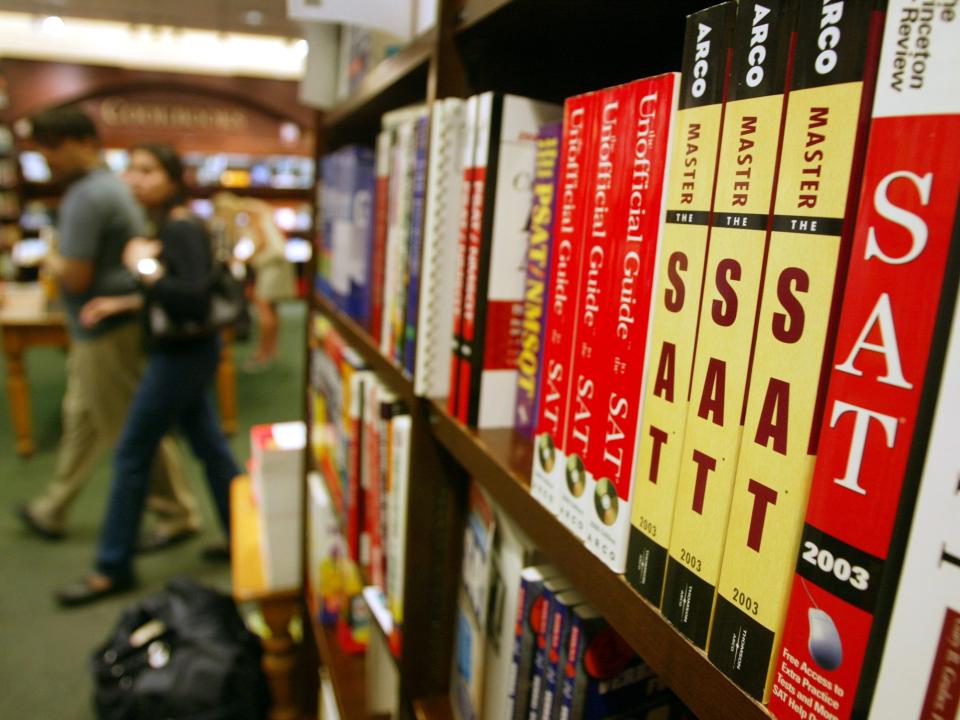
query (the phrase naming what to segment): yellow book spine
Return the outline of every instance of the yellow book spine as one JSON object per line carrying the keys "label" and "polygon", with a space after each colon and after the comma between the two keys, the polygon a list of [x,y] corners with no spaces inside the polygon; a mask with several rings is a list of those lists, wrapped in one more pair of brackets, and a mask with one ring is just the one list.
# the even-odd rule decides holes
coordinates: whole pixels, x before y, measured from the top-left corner
{"label": "yellow book spine", "polygon": [[700,310],[700,324],[679,471],[663,607],[665,615],[700,647],[705,647],[718,577],[742,430],[742,419],[763,269],[763,261],[781,130],[783,94],[729,102],[727,106],[710,243]]}
{"label": "yellow book spine", "polygon": [[667,221],[662,242],[660,268],[655,282],[654,309],[649,347],[651,353],[643,402],[643,419],[639,435],[637,472],[632,517],[632,533],[627,562],[627,577],[637,590],[659,605],[670,534],[697,326],[699,301],[709,236],[708,220],[712,196],[723,107],[720,103],[679,111],[670,171],[671,185],[667,200]]}
{"label": "yellow book spine", "polygon": [[784,137],[781,174],[769,251],[740,454],[733,491],[710,647],[710,658],[751,694],[766,701],[769,696],[769,676],[779,642],[812,478],[816,412],[824,388],[821,381],[841,246],[841,233],[858,133],[858,116],[863,84],[859,81],[793,91]]}

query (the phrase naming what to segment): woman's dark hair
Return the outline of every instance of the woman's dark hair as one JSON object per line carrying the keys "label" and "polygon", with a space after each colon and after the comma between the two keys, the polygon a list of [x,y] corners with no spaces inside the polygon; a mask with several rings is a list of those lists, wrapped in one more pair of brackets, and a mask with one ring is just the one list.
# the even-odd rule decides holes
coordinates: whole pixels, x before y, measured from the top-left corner
{"label": "woman's dark hair", "polygon": [[184,167],[180,156],[172,146],[162,143],[145,142],[134,145],[129,152],[143,151],[154,157],[176,188],[174,194],[165,205],[165,210],[168,211],[174,207],[185,203],[187,194],[184,176]]}
{"label": "woman's dark hair", "polygon": [[81,140],[92,140],[99,143],[99,136],[95,125],[89,116],[78,108],[70,106],[46,110],[38,114],[31,119],[31,139],[40,146],[54,149],[60,146],[66,139]]}

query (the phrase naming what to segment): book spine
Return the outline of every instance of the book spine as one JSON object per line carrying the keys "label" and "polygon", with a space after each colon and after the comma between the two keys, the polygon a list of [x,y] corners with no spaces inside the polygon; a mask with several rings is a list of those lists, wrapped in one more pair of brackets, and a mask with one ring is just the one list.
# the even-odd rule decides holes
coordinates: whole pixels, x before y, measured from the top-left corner
{"label": "book spine", "polygon": [[566,465],[566,457],[564,445],[570,395],[570,373],[576,326],[574,321],[578,288],[587,189],[589,185],[588,148],[592,140],[596,107],[592,93],[568,98],[565,103],[558,175],[557,203],[548,286],[549,302],[545,309],[542,387],[536,411],[537,415],[534,458],[531,481],[531,492],[534,498],[555,514],[559,512],[559,501]]}
{"label": "book spine", "polygon": [[[818,13],[799,13],[794,65],[781,154],[781,162],[747,400],[742,443],[734,485],[708,653],[713,663],[754,698],[768,700],[775,648],[779,646],[810,485],[851,240],[879,42],[881,13],[874,13],[872,0],[823,5]],[[839,40],[827,52],[822,48],[824,31]]]}
{"label": "book spine", "polygon": [[[584,619],[574,612],[571,625],[565,659],[565,666],[561,683],[559,699],[559,720],[570,720],[574,713],[575,704],[582,707],[583,678],[579,678],[580,666],[586,644]],[[600,618],[594,618],[594,622],[598,622]]]}
{"label": "book spine", "polygon": [[484,660],[485,642],[484,632],[474,612],[466,590],[461,584],[458,595],[458,602],[454,652],[456,660],[453,664],[452,694],[451,703],[454,715],[457,720],[479,720],[484,717],[482,703],[482,690],[486,668]]}
{"label": "book spine", "polygon": [[394,512],[392,516],[391,546],[394,556],[391,568],[392,588],[388,588],[388,596],[392,612],[397,625],[402,626],[404,617],[403,608],[404,601],[405,579],[406,538],[409,496],[409,477],[412,421],[410,415],[404,414],[391,418],[391,489]]}
{"label": "book spine", "polygon": [[415,172],[417,157],[417,142],[419,117],[402,124],[398,131],[398,150],[402,154],[400,184],[398,188],[399,206],[397,221],[398,244],[396,297],[391,320],[391,333],[390,358],[403,368],[408,294],[411,277],[411,268],[410,259],[414,235],[413,212],[415,189]]}
{"label": "book spine", "polygon": [[710,235],[685,432],[680,458],[663,608],[668,618],[699,647],[705,649],[720,567],[741,438],[751,351],[755,335],[783,127],[788,65],[792,57],[796,5],[791,0],[759,3],[754,0],[742,0],[735,29],[734,62],[730,94],[726,103]]}
{"label": "book spine", "polygon": [[464,690],[469,701],[463,707],[469,707],[474,716],[483,717],[486,711],[483,704],[484,696],[485,676],[487,672],[487,632],[490,627],[491,591],[493,576],[494,539],[497,531],[496,518],[485,492],[472,480],[469,485],[468,512],[464,530],[463,553],[460,582],[461,594],[461,626],[463,630],[458,641],[456,668],[462,678]]}
{"label": "book spine", "polygon": [[466,251],[465,256],[460,348],[457,381],[457,418],[465,424],[469,424],[471,407],[471,388],[474,381],[472,369],[476,331],[476,321],[484,220],[488,203],[487,190],[491,175],[489,166],[492,148],[496,148],[499,142],[500,122],[502,118],[502,95],[488,92],[478,96],[476,136]]}
{"label": "book spine", "polygon": [[521,349],[518,360],[517,398],[514,415],[514,426],[524,436],[532,439],[539,396],[546,307],[548,303],[547,275],[549,271],[554,222],[554,214],[561,129],[561,123],[552,123],[542,128],[538,136],[533,185],[533,206],[530,219],[530,236],[526,259],[526,271]]}
{"label": "book spine", "polygon": [[[459,376],[458,418],[465,424],[470,424],[474,404],[472,393],[476,380],[473,370],[478,324],[478,306],[480,298],[481,271],[485,224],[489,225],[492,200],[489,195],[492,186],[496,179],[496,167],[491,168],[491,161],[495,161],[497,149],[499,145],[503,108],[503,95],[498,93],[488,92],[481,95],[478,100],[477,140],[476,139],[474,182],[472,191],[465,271],[461,354]],[[481,323],[479,332],[484,331]]]}
{"label": "book spine", "polygon": [[373,248],[371,253],[370,318],[368,329],[372,337],[379,339],[381,330],[384,301],[384,291],[388,217],[389,185],[393,133],[387,129],[378,134],[376,142],[374,218],[373,226]]}
{"label": "book spine", "polygon": [[569,642],[573,606],[582,603],[582,599],[577,592],[569,592],[557,597],[554,613],[548,637],[547,661],[544,673],[543,698],[540,708],[540,720],[552,720],[559,717],[560,700],[558,691],[561,687],[561,672],[566,668],[566,653]]}
{"label": "book spine", "polygon": [[[661,681],[604,619],[588,612],[584,617],[578,608],[574,610],[570,635],[564,694],[569,693],[569,710],[566,695],[561,710],[560,720],[580,720],[616,717],[638,717],[631,712],[647,705],[654,698],[663,696],[665,687]],[[603,663],[597,663],[598,655],[603,655]]]}
{"label": "book spine", "polygon": [[416,344],[414,391],[418,396],[447,397],[450,392],[450,363],[446,338],[453,325],[453,305],[455,296],[459,211],[463,169],[462,164],[465,102],[457,98],[449,98],[434,104],[432,112],[425,224],[422,282]]}
{"label": "book spine", "polygon": [[375,506],[376,520],[375,531],[378,537],[378,554],[379,560],[377,564],[372,560],[371,578],[375,576],[380,579],[378,585],[386,597],[388,585],[387,568],[388,545],[390,541],[388,530],[389,457],[386,453],[388,449],[388,422],[384,416],[383,409],[387,398],[393,398],[385,387],[378,382],[375,401],[373,426],[376,438],[374,471],[376,475],[376,492],[372,500]]}
{"label": "book spine", "polygon": [[367,385],[364,407],[364,453],[362,458],[365,487],[365,519],[366,531],[369,538],[369,581],[381,589],[385,589],[385,579],[383,575],[383,561],[384,539],[381,530],[380,496],[383,491],[382,478],[380,472],[381,462],[379,454],[381,445],[380,430],[380,384],[374,379]]}
{"label": "book spine", "polygon": [[332,197],[336,172],[336,161],[332,155],[324,155],[320,160],[320,182],[317,195],[319,203],[320,229],[316,251],[317,255],[315,286],[315,290],[330,301],[335,301],[330,279],[332,256],[332,233],[333,219],[331,215]]}
{"label": "book spine", "polygon": [[640,430],[636,443],[638,458],[626,572],[627,579],[648,601],[660,605],[669,545],[677,481],[704,268],[709,240],[709,225],[728,80],[736,4],[727,2],[687,16],[679,102],[670,161],[666,221],[661,240],[659,266],[654,286],[648,346],[649,359]]}
{"label": "book spine", "polygon": [[[790,566],[791,588],[770,703],[785,718],[799,718],[807,692],[792,679],[797,667],[807,667],[824,679],[825,703],[838,718],[865,717],[871,697],[917,489],[928,431],[956,287],[958,266],[957,209],[960,169],[955,160],[960,134],[960,96],[956,74],[960,26],[931,9],[922,11],[909,1],[895,0],[888,7],[855,233],[819,439],[819,448],[795,564]],[[910,659],[925,659],[893,685],[897,695],[878,685],[891,717],[920,717],[921,696],[929,678],[916,674],[929,672],[935,647],[934,625],[942,621],[943,606],[937,607],[936,561],[929,561],[930,576],[903,574],[897,606],[928,609],[912,617]],[[937,510],[927,517],[917,507],[912,533],[929,543],[937,533]],[[919,80],[904,70],[902,53],[921,46],[930,53]],[[809,642],[815,625],[835,628],[838,655]],[[890,709],[910,703],[913,709],[900,715]]]}
{"label": "book spine", "polygon": [[374,159],[371,149],[358,146],[355,150],[356,178],[352,202],[355,232],[354,283],[353,292],[355,296],[355,318],[362,328],[369,327],[371,311],[372,257],[374,246],[374,208],[376,184]]}
{"label": "book spine", "polygon": [[616,190],[629,180],[631,144],[623,141],[626,128],[630,128],[634,114],[625,85],[601,90],[596,97],[596,136],[588,151],[591,155],[583,234],[583,254],[579,272],[575,337],[571,363],[571,394],[563,446],[566,454],[565,482],[560,488],[558,518],[573,534],[582,539],[586,538],[592,498],[590,491],[594,457],[593,448],[601,442],[599,435],[603,429],[597,419],[602,415],[602,402],[611,379],[601,372],[600,358],[606,350],[601,333],[601,308],[607,306],[613,266],[608,250],[615,236]]}
{"label": "book spine", "polygon": [[345,496],[347,508],[346,525],[350,555],[362,573],[366,574],[369,569],[369,542],[368,527],[366,522],[365,483],[364,471],[367,465],[364,460],[365,448],[365,426],[364,419],[366,387],[374,380],[372,373],[365,371],[356,371],[351,374],[348,403],[348,420],[347,431],[349,440],[347,483]]}
{"label": "book spine", "polygon": [[393,140],[390,151],[390,174],[388,186],[388,219],[385,264],[384,297],[380,333],[380,350],[389,359],[393,358],[394,334],[394,318],[397,312],[398,289],[402,281],[399,273],[404,241],[402,225],[404,206],[402,189],[405,184],[406,170],[402,148],[404,133],[401,124],[393,133]]}
{"label": "book spine", "polygon": [[586,545],[616,573],[625,572],[633,496],[636,435],[642,411],[642,386],[645,373],[651,304],[651,289],[656,270],[664,218],[666,188],[670,179],[665,177],[678,97],[678,74],[667,74],[627,84],[623,89],[629,124],[622,126],[623,180],[615,179],[610,207],[610,237],[605,249],[610,269],[598,316],[600,342],[597,349],[593,376],[608,379],[606,390],[600,393],[594,425],[593,455],[588,462],[588,494],[593,500],[586,531]]}
{"label": "book spine", "polygon": [[543,595],[543,577],[538,574],[530,577],[522,574],[517,610],[511,671],[509,713],[508,717],[518,720],[526,720],[529,710],[534,654],[536,649],[537,629],[540,625],[542,613],[546,610]]}
{"label": "book spine", "polygon": [[416,122],[415,139],[415,157],[413,177],[410,243],[410,252],[408,258],[408,282],[405,313],[403,341],[402,366],[412,378],[414,373],[418,314],[421,284],[423,239],[425,219],[427,160],[429,137],[429,117],[422,117]]}
{"label": "book spine", "polygon": [[325,328],[318,336],[320,343],[316,357],[318,370],[317,417],[323,428],[319,436],[322,441],[317,444],[318,464],[340,518],[345,518],[347,509],[343,478],[347,468],[344,437],[347,420],[344,405],[347,393],[350,368],[343,360],[344,342],[324,317]]}
{"label": "book spine", "polygon": [[339,164],[337,172],[337,211],[333,239],[333,248],[332,279],[339,298],[339,307],[346,314],[355,320],[358,316],[357,267],[361,250],[357,218],[355,212],[355,200],[358,189],[358,163],[356,146],[346,146],[336,152]]}
{"label": "book spine", "polygon": [[478,151],[487,157],[482,202],[475,215],[478,224],[471,223],[471,238],[464,308],[464,337],[468,347],[465,354],[469,361],[468,405],[465,420],[472,427],[510,427],[513,421],[522,327],[525,276],[524,263],[529,236],[528,222],[532,200],[530,182],[536,154],[536,138],[542,124],[559,119],[560,107],[518,96],[494,94],[491,101],[489,132],[479,132]]}
{"label": "book spine", "polygon": [[547,583],[544,587],[542,599],[543,605],[539,619],[539,625],[536,629],[536,648],[534,653],[533,666],[530,683],[529,707],[526,720],[539,720],[542,706],[546,667],[548,660],[548,641],[552,626],[552,620],[556,602],[556,596],[563,588]]}
{"label": "book spine", "polygon": [[453,303],[453,319],[450,378],[450,386],[447,401],[447,410],[452,417],[459,417],[459,372],[461,364],[464,289],[466,284],[467,252],[469,244],[469,233],[475,174],[477,129],[478,125],[479,96],[472,96],[467,101],[465,111],[465,124],[463,150],[463,179],[461,193],[461,210],[459,223],[458,244]]}
{"label": "book spine", "polygon": [[[956,280],[952,289],[954,308],[950,338],[919,491],[892,615],[882,652],[882,658],[869,718],[875,720],[885,717],[954,718],[960,716],[960,692],[956,680],[960,667],[960,522],[960,457],[955,432],[960,423],[956,403],[960,393],[960,304],[956,303]],[[952,268],[960,267],[960,224],[955,217]],[[944,153],[942,157],[949,158],[952,153]],[[951,137],[958,138],[955,128]]]}

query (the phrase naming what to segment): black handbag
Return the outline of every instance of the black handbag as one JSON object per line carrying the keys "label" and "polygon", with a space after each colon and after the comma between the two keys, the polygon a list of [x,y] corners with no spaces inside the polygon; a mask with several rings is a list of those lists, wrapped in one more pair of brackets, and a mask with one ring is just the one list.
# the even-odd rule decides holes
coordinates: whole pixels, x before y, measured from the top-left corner
{"label": "black handbag", "polygon": [[95,690],[94,699],[99,720],[264,720],[269,706],[269,692],[261,667],[261,642],[245,626],[231,598],[182,577],[170,582],[165,591],[144,599],[125,610],[110,638],[94,652],[91,661]]}

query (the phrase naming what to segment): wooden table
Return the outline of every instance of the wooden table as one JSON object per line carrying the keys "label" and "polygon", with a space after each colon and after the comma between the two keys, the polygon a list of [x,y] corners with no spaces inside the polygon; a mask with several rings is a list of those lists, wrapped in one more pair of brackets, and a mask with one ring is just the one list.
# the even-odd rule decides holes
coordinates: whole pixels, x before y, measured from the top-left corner
{"label": "wooden table", "polygon": [[293,720],[299,717],[299,709],[296,702],[295,681],[296,657],[289,627],[300,606],[301,591],[300,587],[284,588],[270,588],[267,584],[261,551],[260,516],[254,502],[252,483],[248,477],[242,476],[232,480],[230,501],[231,515],[231,565],[233,598],[239,602],[256,602],[270,631],[270,637],[262,639],[264,651],[263,668],[270,686],[272,703],[269,720]]}
{"label": "wooden table", "polygon": [[[66,348],[70,343],[64,313],[58,310],[51,310],[43,289],[39,283],[8,284],[3,286],[0,308],[0,328],[3,338],[3,351],[6,358],[7,387],[18,455],[30,456],[35,450],[32,432],[29,383],[24,362],[24,354],[28,348],[46,346]],[[231,434],[237,430],[236,378],[231,337],[225,337],[222,347],[220,363],[217,375],[217,386],[221,420],[225,432]]]}

